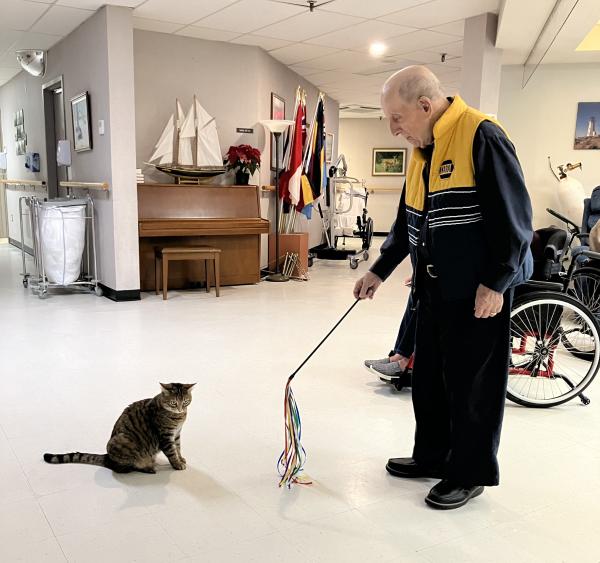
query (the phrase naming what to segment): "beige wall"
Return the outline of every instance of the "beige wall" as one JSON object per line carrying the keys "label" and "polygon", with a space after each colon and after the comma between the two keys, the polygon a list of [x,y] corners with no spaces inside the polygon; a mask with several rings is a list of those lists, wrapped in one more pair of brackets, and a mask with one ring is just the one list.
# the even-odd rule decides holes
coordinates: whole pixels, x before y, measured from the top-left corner
{"label": "beige wall", "polygon": [[[85,90],[90,93],[93,150],[72,154],[71,178],[77,181],[108,182],[111,188],[109,194],[96,194],[97,228],[97,244],[99,260],[99,275],[102,283],[113,289],[124,290],[139,289],[139,268],[137,238],[137,194],[135,180],[135,165],[132,24],[131,9],[107,6],[96,13],[49,51],[46,77],[36,78],[23,71],[0,89],[0,105],[4,137],[8,151],[8,177],[28,180],[46,178],[46,162],[42,91],[43,84],[63,75],[67,138],[73,142],[70,99]],[[15,155],[12,115],[19,108],[24,108],[28,152],[39,152],[41,160],[41,171],[37,174],[29,173],[24,166],[25,157]],[[19,241],[18,199],[26,193],[8,188],[7,193],[10,237]],[[105,123],[105,135],[99,136],[97,124],[101,118]],[[44,197],[43,190],[36,190],[38,196]]]}
{"label": "beige wall", "polygon": [[587,194],[596,186],[600,185],[600,150],[574,150],[573,146],[578,102],[600,102],[600,64],[581,64],[576,65],[541,65],[524,90],[521,86],[523,68],[515,66],[508,66],[503,68],[499,109],[499,118],[507,130],[517,149],[534,207],[534,223],[536,228],[547,226],[555,220],[545,211],[546,207],[556,207],[556,194],[557,184],[548,167],[548,155],[555,165],[582,161],[584,170],[572,172],[573,177],[581,181]]}
{"label": "beige wall", "polygon": [[[293,115],[296,87],[301,84],[306,90],[308,116],[312,118],[318,95],[318,89],[259,48],[214,41],[136,30],[134,34],[137,166],[142,168],[148,181],[173,181],[168,177],[144,164],[150,156],[167,120],[174,110],[176,97],[187,111],[195,93],[206,110],[216,119],[223,154],[232,145],[247,143],[263,151],[263,165],[260,172],[251,180],[262,185],[271,183],[269,164],[269,144],[259,121],[270,118],[271,91],[286,99],[286,117],[291,119]],[[310,222],[300,218],[296,229],[309,232],[309,244],[313,246],[321,242],[322,230],[319,218],[314,216]],[[337,102],[326,97],[326,119],[328,131],[338,134],[339,108]],[[273,196],[263,195],[261,203],[263,217],[274,220]],[[267,265],[266,236],[263,236],[262,264]],[[252,134],[240,134],[235,131],[239,127],[255,129]]]}
{"label": "beige wall", "polygon": [[388,232],[396,216],[399,200],[405,177],[394,176],[394,177],[372,176],[372,156],[374,148],[407,148],[407,163],[410,156],[410,144],[400,137],[393,137],[390,132],[387,119],[375,118],[351,118],[340,119],[338,152],[345,155],[348,166],[348,175],[365,180],[368,187],[392,189],[391,192],[376,192],[369,197],[368,205],[369,215],[373,218],[375,231],[382,232]]}

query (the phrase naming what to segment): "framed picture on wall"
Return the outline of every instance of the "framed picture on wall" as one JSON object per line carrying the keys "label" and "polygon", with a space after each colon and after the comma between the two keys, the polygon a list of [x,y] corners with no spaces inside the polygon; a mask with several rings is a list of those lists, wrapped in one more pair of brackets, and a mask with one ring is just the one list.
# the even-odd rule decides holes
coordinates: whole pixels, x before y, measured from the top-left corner
{"label": "framed picture on wall", "polygon": [[373,148],[372,173],[373,176],[405,176],[406,156],[406,149],[398,148]]}
{"label": "framed picture on wall", "polygon": [[600,150],[600,102],[580,102],[578,106],[574,147],[575,150]]}
{"label": "framed picture on wall", "polygon": [[90,102],[90,98],[88,92],[84,92],[71,99],[73,135],[74,141],[74,151],[79,152],[93,149],[92,148],[91,117]]}
{"label": "framed picture on wall", "polygon": [[325,162],[327,163],[331,163],[333,153],[334,139],[334,134],[332,133],[326,133],[325,156]]}
{"label": "framed picture on wall", "polygon": [[[285,108],[286,104],[283,98],[274,93],[271,93],[271,119],[276,120],[285,119]],[[271,170],[276,171],[276,154],[274,140],[274,136],[271,135],[270,145],[271,163]],[[279,136],[279,165],[280,171],[282,167],[284,147],[284,135]]]}

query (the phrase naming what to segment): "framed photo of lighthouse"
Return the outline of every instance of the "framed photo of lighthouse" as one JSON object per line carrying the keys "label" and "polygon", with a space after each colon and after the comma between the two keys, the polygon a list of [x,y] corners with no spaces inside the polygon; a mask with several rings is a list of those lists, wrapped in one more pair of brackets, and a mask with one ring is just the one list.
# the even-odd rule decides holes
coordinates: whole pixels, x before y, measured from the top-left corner
{"label": "framed photo of lighthouse", "polygon": [[579,102],[578,107],[574,147],[575,150],[600,150],[600,102]]}

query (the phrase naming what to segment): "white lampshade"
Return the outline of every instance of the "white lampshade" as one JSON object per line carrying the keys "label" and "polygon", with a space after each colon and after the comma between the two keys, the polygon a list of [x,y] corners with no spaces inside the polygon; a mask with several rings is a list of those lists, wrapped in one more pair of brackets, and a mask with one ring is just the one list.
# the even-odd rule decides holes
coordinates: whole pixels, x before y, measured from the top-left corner
{"label": "white lampshade", "polygon": [[290,126],[294,124],[294,121],[290,120],[261,120],[260,122],[265,128],[265,129],[271,133],[282,133]]}

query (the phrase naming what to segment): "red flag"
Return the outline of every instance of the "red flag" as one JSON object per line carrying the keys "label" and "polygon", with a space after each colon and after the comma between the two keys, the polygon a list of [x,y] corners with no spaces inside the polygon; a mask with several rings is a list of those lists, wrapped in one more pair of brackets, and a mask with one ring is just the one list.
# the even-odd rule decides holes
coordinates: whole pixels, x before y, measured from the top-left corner
{"label": "red flag", "polygon": [[301,182],[303,151],[303,123],[305,111],[304,105],[301,101],[297,104],[294,129],[292,135],[290,161],[288,169],[280,176],[280,193],[286,202],[296,205],[299,203],[301,191]]}

